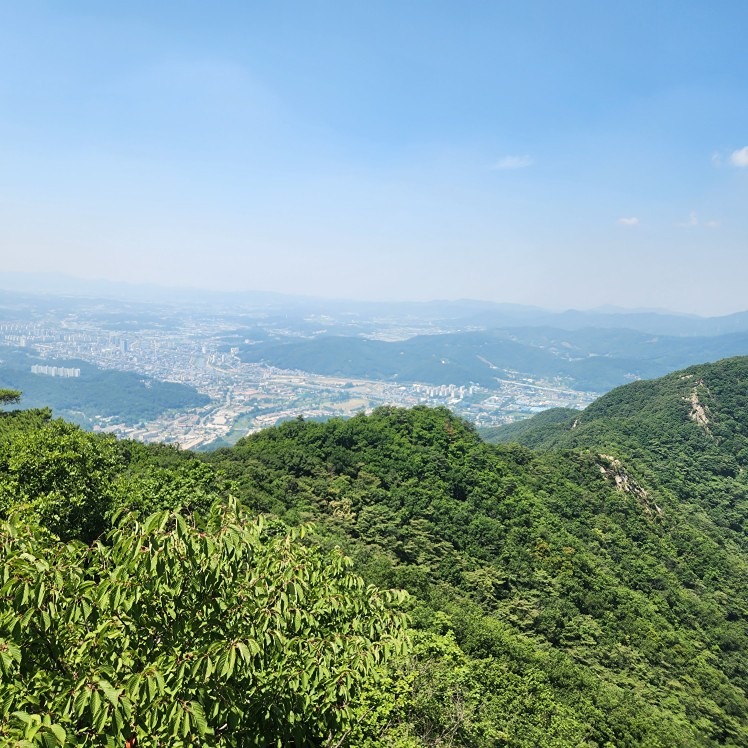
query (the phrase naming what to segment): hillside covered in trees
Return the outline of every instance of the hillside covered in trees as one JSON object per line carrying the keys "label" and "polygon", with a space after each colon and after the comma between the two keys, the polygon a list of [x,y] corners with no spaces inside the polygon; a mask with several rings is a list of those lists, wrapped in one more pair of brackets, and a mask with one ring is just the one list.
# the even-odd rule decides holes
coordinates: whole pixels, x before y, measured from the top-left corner
{"label": "hillside covered in trees", "polygon": [[526,424],[512,436],[533,446],[485,443],[471,426],[444,409],[383,409],[345,421],[292,421],[243,439],[234,447],[199,455],[164,446],[148,446],[87,433],[38,409],[0,414],[0,546],[3,564],[0,610],[0,741],[20,745],[120,745],[137,735],[138,745],[454,746],[748,746],[748,502],[748,359],[740,357],[616,389],[580,413],[562,413]]}
{"label": "hillside covered in trees", "polygon": [[[5,346],[0,357],[0,387],[22,390],[26,407],[49,407],[69,421],[89,426],[97,416],[124,423],[133,424],[155,418],[166,412],[203,406],[210,402],[210,398],[193,387],[177,382],[168,382],[130,372],[101,368],[78,359],[48,361],[21,349],[15,349]],[[67,367],[80,370],[77,377],[58,377],[32,373],[32,366],[36,364],[44,366],[51,363],[56,367]]]}
{"label": "hillside covered in trees", "polygon": [[507,327],[414,336],[404,340],[388,341],[344,335],[320,334],[313,336],[246,341],[228,340],[225,345],[236,344],[244,361],[349,378],[370,378],[375,380],[443,384],[471,382],[488,388],[496,388],[497,378],[524,376],[544,380],[559,379],[576,390],[602,393],[633,379],[652,378],[696,362],[695,354],[711,360],[742,354],[747,348],[748,335],[745,331],[696,337],[656,335],[620,327],[620,320],[607,328],[595,327],[573,330],[551,327]]}

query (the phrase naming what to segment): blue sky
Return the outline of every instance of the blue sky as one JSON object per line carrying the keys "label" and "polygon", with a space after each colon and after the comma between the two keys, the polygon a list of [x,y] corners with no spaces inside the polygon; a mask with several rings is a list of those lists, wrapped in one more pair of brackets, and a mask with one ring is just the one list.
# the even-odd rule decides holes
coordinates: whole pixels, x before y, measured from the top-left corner
{"label": "blue sky", "polygon": [[6,270],[65,272],[84,277],[228,289],[251,289],[366,299],[475,298],[565,308],[608,304],[716,314],[748,309],[748,55],[745,42],[748,4],[741,2],[399,2],[136,2],[0,0],[0,244]]}

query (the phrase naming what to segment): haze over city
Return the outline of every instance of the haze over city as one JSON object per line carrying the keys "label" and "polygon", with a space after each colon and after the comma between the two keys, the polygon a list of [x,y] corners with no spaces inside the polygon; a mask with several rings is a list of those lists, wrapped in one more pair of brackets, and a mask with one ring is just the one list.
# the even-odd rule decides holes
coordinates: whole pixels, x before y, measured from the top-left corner
{"label": "haze over city", "polygon": [[80,2],[0,2],[0,238],[4,271],[47,271],[87,278],[228,290],[256,290],[354,299],[409,300],[473,298],[557,308],[646,307],[714,315],[744,310],[748,227],[748,60],[744,45],[748,6],[739,2],[522,3],[307,3],[173,2],[109,4]]}

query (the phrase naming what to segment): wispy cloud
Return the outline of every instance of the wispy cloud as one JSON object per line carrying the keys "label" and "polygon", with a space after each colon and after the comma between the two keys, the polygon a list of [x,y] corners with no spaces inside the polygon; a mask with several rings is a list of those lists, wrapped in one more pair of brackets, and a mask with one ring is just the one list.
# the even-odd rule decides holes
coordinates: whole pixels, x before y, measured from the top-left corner
{"label": "wispy cloud", "polygon": [[700,220],[696,212],[691,212],[687,221],[675,225],[682,228],[693,228],[697,227],[714,228],[718,228],[721,223],[717,220],[711,219],[704,221]]}
{"label": "wispy cloud", "polygon": [[633,227],[639,225],[639,217],[623,217],[618,219],[617,223],[621,225]]}
{"label": "wispy cloud", "polygon": [[699,225],[698,215],[694,212],[691,212],[687,221],[677,224],[677,225],[681,227],[688,228],[695,227]]}
{"label": "wispy cloud", "polygon": [[722,156],[719,152],[714,152],[711,157],[711,161],[712,165],[716,167],[720,167],[723,161]]}
{"label": "wispy cloud", "polygon": [[531,166],[534,162],[533,158],[528,155],[509,155],[500,159],[490,167],[494,170],[514,170],[524,168]]}
{"label": "wispy cloud", "polygon": [[748,167],[748,146],[746,146],[733,152],[730,157],[730,162],[733,166],[742,167]]}

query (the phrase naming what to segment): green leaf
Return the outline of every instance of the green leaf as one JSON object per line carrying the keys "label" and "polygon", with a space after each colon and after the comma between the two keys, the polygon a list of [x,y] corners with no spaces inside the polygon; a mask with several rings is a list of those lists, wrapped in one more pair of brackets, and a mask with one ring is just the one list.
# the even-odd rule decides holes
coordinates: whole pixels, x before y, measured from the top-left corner
{"label": "green leaf", "polygon": [[33,606],[28,608],[21,618],[21,628],[25,630],[28,626],[36,611]]}
{"label": "green leaf", "polygon": [[94,724],[98,723],[102,710],[102,703],[100,694],[98,690],[93,690],[91,693],[91,697],[89,703],[91,718]]}
{"label": "green leaf", "polygon": [[202,737],[209,734],[209,729],[207,719],[202,706],[199,702],[193,700],[190,704],[194,723],[199,735]]}
{"label": "green leaf", "polygon": [[250,664],[251,662],[251,655],[248,647],[245,643],[241,641],[236,643],[235,647],[236,647],[245,663]]}
{"label": "green leaf", "polygon": [[182,718],[181,731],[182,737],[186,737],[190,731],[190,712],[183,710],[182,713]]}
{"label": "green leaf", "polygon": [[62,726],[57,724],[51,724],[48,729],[53,733],[56,738],[59,745],[64,746],[67,736],[66,732]]}
{"label": "green leaf", "polygon": [[105,696],[112,705],[116,707],[118,706],[121,689],[114,688],[111,683],[104,679],[99,679],[98,684]]}
{"label": "green leaf", "polygon": [[79,688],[79,689],[74,698],[73,705],[74,712],[80,717],[82,715],[88,704],[90,699],[90,690],[84,685]]}

